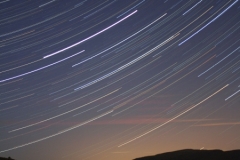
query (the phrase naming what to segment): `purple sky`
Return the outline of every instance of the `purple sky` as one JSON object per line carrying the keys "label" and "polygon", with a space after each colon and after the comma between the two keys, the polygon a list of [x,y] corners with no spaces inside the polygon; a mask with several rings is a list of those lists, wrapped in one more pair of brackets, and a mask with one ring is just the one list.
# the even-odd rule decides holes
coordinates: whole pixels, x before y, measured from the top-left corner
{"label": "purple sky", "polygon": [[200,149],[214,149],[231,150],[240,148],[240,17],[240,2],[236,0],[230,1],[210,0],[194,0],[190,1],[176,0],[157,0],[153,1],[141,0],[132,1],[122,0],[109,1],[79,0],[53,0],[25,1],[3,0],[0,4],[0,131],[0,157],[11,157],[17,160],[26,159],[33,159],[38,160],[49,159],[94,160],[98,159],[107,160],[128,160],[138,157],[187,148]]}

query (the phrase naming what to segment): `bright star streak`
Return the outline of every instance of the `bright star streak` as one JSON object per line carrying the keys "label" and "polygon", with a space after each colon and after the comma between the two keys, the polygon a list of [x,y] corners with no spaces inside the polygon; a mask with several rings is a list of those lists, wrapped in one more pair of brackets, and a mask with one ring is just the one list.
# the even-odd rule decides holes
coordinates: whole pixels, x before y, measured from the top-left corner
{"label": "bright star streak", "polygon": [[96,33],[91,36],[84,39],[70,46],[65,48],[53,53],[43,57],[44,59],[52,56],[62,52],[69,49],[74,47],[94,37],[111,28],[123,21],[131,16],[137,12],[137,10],[135,10],[135,11],[123,18],[115,23],[104,29]]}
{"label": "bright star streak", "polygon": [[98,56],[107,51],[115,47],[124,42],[132,37],[136,35],[153,24],[162,18],[166,15],[168,14],[166,13],[160,17],[145,27],[133,34],[125,39],[114,45],[99,53],[93,56],[82,61],[78,63],[73,65],[72,67],[74,67],[83,63],[93,58]]}
{"label": "bright star streak", "polygon": [[228,86],[230,85],[228,84],[226,85],[214,93],[203,100],[190,108],[181,113],[174,117],[162,124],[148,131],[141,135],[134,138],[133,139],[126,142],[118,146],[119,147],[121,147],[140,138],[148,134],[161,127],[167,124],[172,121],[188,112],[196,107],[210,98],[215,95]]}
{"label": "bright star streak", "polygon": [[64,61],[77,55],[85,51],[86,50],[83,50],[73,55],[68,57],[56,62],[46,66],[33,70],[29,72],[27,72],[23,74],[18,75],[13,77],[2,80],[0,80],[0,83],[14,79],[27,75],[41,70],[49,67]]}
{"label": "bright star streak", "polygon": [[205,28],[210,24],[216,20],[217,19],[228,10],[235,4],[239,1],[237,0],[233,3],[222,12],[212,20],[209,22],[196,32],[185,40],[178,45],[180,46],[190,39],[201,31]]}
{"label": "bright star streak", "polygon": [[63,113],[52,117],[38,122],[36,123],[31,124],[23,127],[19,128],[9,131],[9,133],[21,130],[29,127],[34,126],[41,123],[48,121],[53,119],[64,115],[72,112],[88,105],[101,99],[105,97],[118,91],[119,89],[116,90],[111,92],[105,95],[90,102],[75,108],[71,110],[67,111]]}
{"label": "bright star streak", "polygon": [[33,141],[32,141],[28,143],[26,143],[22,145],[16,146],[12,148],[0,151],[0,153],[6,152],[9,151],[23,147],[39,142],[40,142],[47,139],[54,137],[67,132],[82,126],[91,122],[100,118],[109,114],[113,112],[113,110],[112,110],[110,111],[109,111],[96,117],[84,122],[80,124],[65,130],[59,132],[55,134],[53,134],[49,136]]}
{"label": "bright star streak", "polygon": [[225,101],[226,101],[235,95],[239,92],[240,92],[240,90],[239,90],[233,94],[225,99]]}

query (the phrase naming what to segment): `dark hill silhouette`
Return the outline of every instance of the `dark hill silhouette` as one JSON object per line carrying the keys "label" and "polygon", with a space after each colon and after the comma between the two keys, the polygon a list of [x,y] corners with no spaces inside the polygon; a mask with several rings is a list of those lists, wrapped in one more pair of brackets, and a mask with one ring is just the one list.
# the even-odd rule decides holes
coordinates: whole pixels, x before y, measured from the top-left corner
{"label": "dark hill silhouette", "polygon": [[201,150],[185,149],[187,150],[182,150],[164,153],[152,156],[143,157],[134,159],[135,160],[240,160],[240,150],[227,151],[217,150]]}
{"label": "dark hill silhouette", "polygon": [[10,157],[6,158],[2,157],[0,157],[0,160],[15,160]]}

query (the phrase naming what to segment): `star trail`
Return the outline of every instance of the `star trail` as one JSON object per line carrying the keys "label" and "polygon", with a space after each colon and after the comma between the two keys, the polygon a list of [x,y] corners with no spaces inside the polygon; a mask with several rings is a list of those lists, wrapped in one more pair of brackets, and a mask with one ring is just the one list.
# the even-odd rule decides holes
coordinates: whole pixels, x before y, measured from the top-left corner
{"label": "star trail", "polygon": [[240,4],[239,0],[191,0],[187,1],[177,0],[136,0],[132,1],[118,0],[73,0],[69,1],[61,0],[18,1],[14,0],[2,0],[0,4],[0,123],[0,157],[11,157],[15,159],[52,159],[93,160],[97,159],[108,160],[113,159],[118,160],[129,159],[187,148],[200,149],[214,149],[231,150],[240,148]]}

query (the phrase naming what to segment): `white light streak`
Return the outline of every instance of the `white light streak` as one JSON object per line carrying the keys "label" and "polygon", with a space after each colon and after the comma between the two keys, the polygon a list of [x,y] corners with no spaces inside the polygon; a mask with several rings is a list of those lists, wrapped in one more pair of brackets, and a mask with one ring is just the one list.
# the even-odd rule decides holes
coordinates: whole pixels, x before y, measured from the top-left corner
{"label": "white light streak", "polygon": [[56,62],[40,68],[33,70],[29,72],[24,73],[13,77],[2,80],[0,80],[0,83],[14,79],[27,75],[41,70],[49,67],[64,61],[77,55],[85,51],[86,50],[82,50],[82,51],[77,53],[73,55],[68,57]]}
{"label": "white light streak", "polygon": [[113,110],[109,111],[105,113],[91,119],[75,126],[65,130],[59,132],[55,134],[53,134],[49,136],[33,141],[32,141],[28,143],[22,144],[24,145],[15,146],[15,147],[4,150],[1,150],[0,153],[2,153],[16,149],[24,147],[35,143],[40,142],[47,139],[54,137],[67,132],[82,126],[89,123],[93,121],[109,114],[113,112]]}
{"label": "white light streak", "polygon": [[178,45],[179,46],[183,44],[197,34],[205,28],[210,24],[216,20],[217,19],[228,10],[235,4],[239,1],[237,0],[233,3],[222,12],[212,20],[205,25],[196,32],[189,37]]}
{"label": "white light streak", "polygon": [[200,102],[193,106],[181,113],[174,117],[162,124],[142,134],[122,144],[117,147],[121,147],[140,138],[150,133],[163,126],[167,124],[172,121],[188,112],[196,107],[210,98],[215,95],[228,86],[230,85],[228,84],[226,85],[211,95],[206,98]]}
{"label": "white light streak", "polygon": [[94,37],[111,28],[123,21],[131,16],[137,12],[137,10],[135,10],[135,11],[131,13],[125,17],[115,23],[104,29],[94,34],[93,35],[86,38],[72,45],[60,50],[48,55],[43,57],[44,59],[52,56],[62,52],[69,49],[74,47]]}

